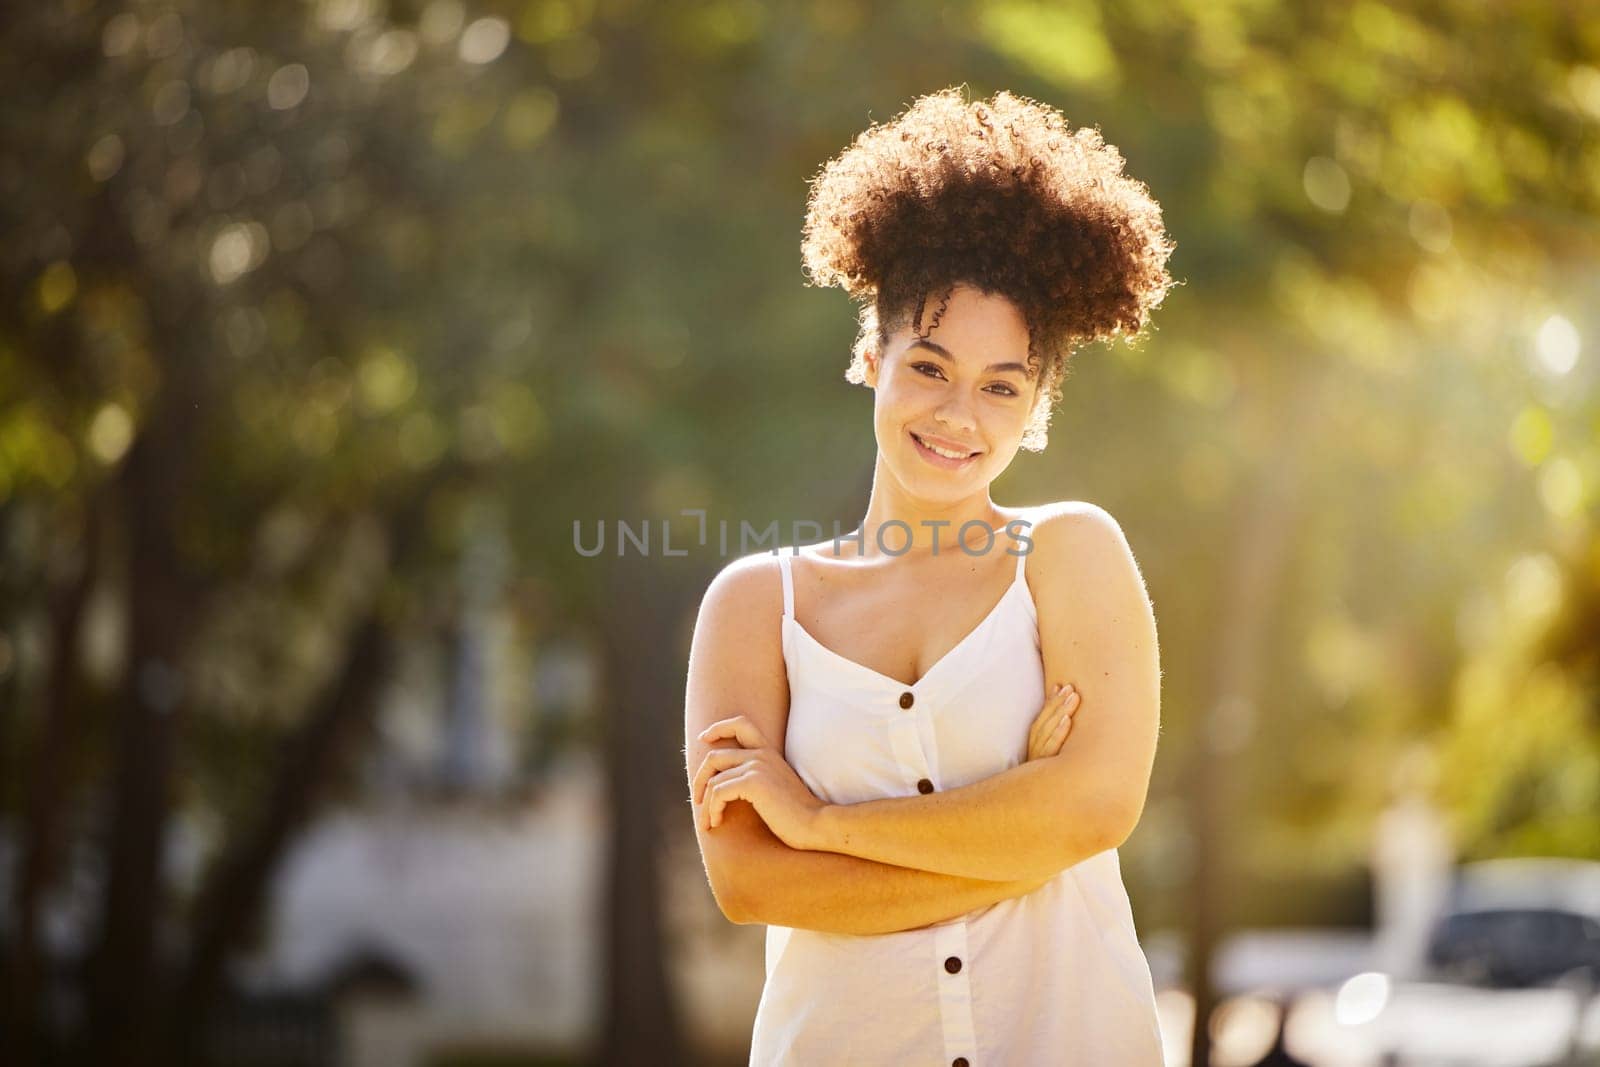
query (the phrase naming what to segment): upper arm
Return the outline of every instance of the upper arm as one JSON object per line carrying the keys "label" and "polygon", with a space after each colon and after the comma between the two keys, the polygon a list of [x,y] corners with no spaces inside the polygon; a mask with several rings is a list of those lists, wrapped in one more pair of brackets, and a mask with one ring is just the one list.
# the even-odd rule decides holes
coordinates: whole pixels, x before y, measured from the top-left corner
{"label": "upper arm", "polygon": [[1075,502],[1056,508],[1031,531],[1038,556],[1032,568],[1047,689],[1064,682],[1075,685],[1081,697],[1070,734],[1058,757],[1076,780],[1094,782],[1092,794],[1105,801],[1097,816],[1106,819],[1109,847],[1119,846],[1137,825],[1147,797],[1159,732],[1161,673],[1154,610],[1128,541],[1114,518],[1096,505]]}
{"label": "upper arm", "polygon": [[[686,787],[710,749],[736,745],[731,739],[708,745],[697,736],[713,722],[736,715],[747,716],[782,756],[790,701],[781,641],[782,594],[776,556],[758,554],[733,561],[715,577],[702,599],[692,637],[685,705]],[[690,803],[699,845],[713,894],[725,916],[738,923],[744,910],[736,880],[743,863],[758,861],[761,852],[781,843],[746,800],[735,800],[728,805],[717,829],[711,833],[700,827],[700,806],[691,795]]]}

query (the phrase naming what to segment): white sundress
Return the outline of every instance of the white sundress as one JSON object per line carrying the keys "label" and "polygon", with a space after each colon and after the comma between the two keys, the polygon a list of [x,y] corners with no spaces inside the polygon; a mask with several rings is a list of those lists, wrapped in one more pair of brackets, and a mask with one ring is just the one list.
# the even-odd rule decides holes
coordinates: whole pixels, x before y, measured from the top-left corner
{"label": "white sundress", "polygon": [[[872,1065],[951,1067],[1161,1067],[1163,1057],[1151,973],[1140,947],[1115,848],[1065,869],[1039,889],[927,927],[879,935],[851,935],[776,926],[767,927],[765,981],[752,1033],[751,1067]],[[818,799],[839,805],[960,787],[1024,762],[1030,724],[1046,700],[1037,611],[1025,575],[1027,554],[1019,553],[1014,582],[984,620],[910,687],[843,656],[816,641],[795,619],[791,550],[779,550],[783,587],[782,645],[790,688],[785,757]]]}

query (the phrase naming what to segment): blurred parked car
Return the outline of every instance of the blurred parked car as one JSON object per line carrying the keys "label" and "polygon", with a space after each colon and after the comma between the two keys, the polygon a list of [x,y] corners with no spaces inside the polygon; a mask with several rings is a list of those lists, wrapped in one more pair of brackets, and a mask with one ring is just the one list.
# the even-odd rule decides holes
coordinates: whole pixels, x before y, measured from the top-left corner
{"label": "blurred parked car", "polygon": [[1363,992],[1342,1012],[1348,1033],[1373,1049],[1383,1067],[1573,1067],[1600,1062],[1600,862],[1530,857],[1470,863],[1458,868],[1448,907],[1432,927],[1423,973],[1409,981],[1376,974],[1351,979],[1340,998],[1364,979]]}
{"label": "blurred parked car", "polygon": [[1591,984],[1600,978],[1600,921],[1585,915],[1554,908],[1498,908],[1449,914],[1438,922],[1430,942],[1427,959],[1430,977],[1436,980],[1508,988],[1523,988],[1555,982],[1574,972],[1585,972]]}

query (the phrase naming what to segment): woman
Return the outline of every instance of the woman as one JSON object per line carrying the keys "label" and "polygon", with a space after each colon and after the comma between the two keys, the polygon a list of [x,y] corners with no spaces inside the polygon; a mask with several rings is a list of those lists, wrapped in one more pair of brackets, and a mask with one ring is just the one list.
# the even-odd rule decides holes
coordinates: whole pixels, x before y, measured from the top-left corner
{"label": "woman", "polygon": [[873,388],[878,459],[863,525],[848,538],[736,560],[707,589],[694,633],[686,703],[687,771],[697,834],[714,896],[732,922],[768,924],[766,978],[753,1033],[751,1064],[1160,1065],[1162,1058],[1149,967],[1140,949],[1115,850],[1139,821],[1158,738],[1160,671],[1153,611],[1125,537],[1104,509],[1073,501],[1020,509],[995,505],[988,490],[1020,448],[1041,449],[1071,351],[1088,341],[1137,333],[1171,284],[1159,207],[1094,130],[1071,130],[1057,111],[1008,93],[969,105],[954,88],[919,99],[897,120],[865,131],[812,182],[802,251],[813,282],[840,285],[863,304],[849,379]]}

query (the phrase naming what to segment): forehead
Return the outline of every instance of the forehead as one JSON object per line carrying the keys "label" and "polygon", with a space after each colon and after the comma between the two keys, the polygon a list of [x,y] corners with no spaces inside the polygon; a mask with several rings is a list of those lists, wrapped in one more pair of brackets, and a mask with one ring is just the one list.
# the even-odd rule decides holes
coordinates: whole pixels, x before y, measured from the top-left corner
{"label": "forehead", "polygon": [[958,286],[946,301],[937,296],[930,296],[923,308],[920,339],[908,320],[898,331],[897,346],[903,352],[927,353],[939,360],[996,369],[1014,370],[1026,375],[1030,338],[1025,319],[1016,305],[1003,296],[987,294],[968,286]]}

